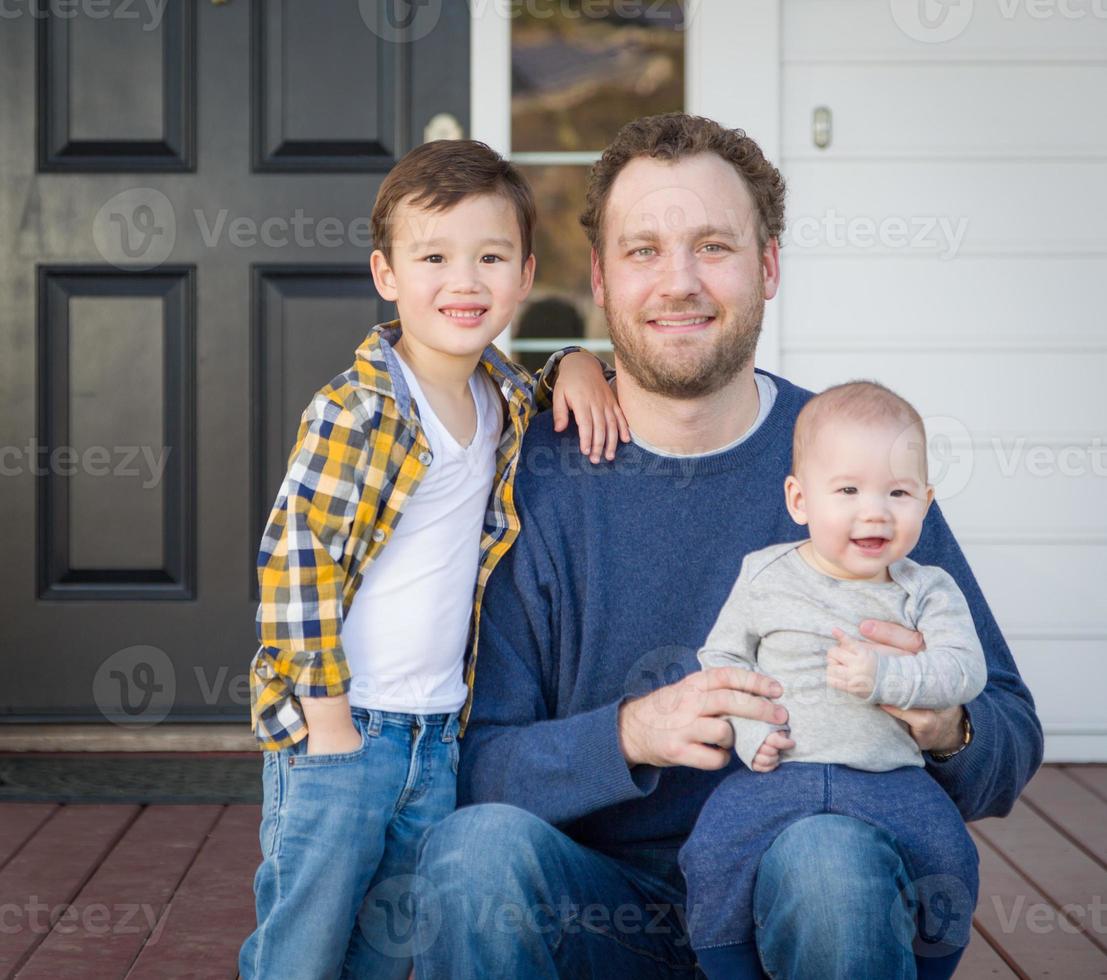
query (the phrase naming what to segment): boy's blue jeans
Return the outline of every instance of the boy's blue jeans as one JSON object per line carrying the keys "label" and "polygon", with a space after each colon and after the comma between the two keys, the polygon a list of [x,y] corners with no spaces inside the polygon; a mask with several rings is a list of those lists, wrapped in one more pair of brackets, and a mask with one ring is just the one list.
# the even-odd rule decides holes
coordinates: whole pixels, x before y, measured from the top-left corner
{"label": "boy's blue jeans", "polygon": [[268,980],[346,977],[407,978],[411,964],[414,911],[412,900],[416,847],[426,830],[456,807],[458,713],[416,715],[352,708],[353,721],[363,737],[361,747],[351,753],[307,756],[305,742],[279,752],[266,752],[263,767],[263,810],[260,834],[262,861],[254,880],[258,925],[240,951],[239,970],[244,980]]}
{"label": "boy's blue jeans", "polygon": [[[417,880],[422,909],[442,909],[447,915],[420,914],[416,920],[415,961],[417,980],[468,980],[473,977],[523,977],[547,980],[562,977],[692,978],[699,976],[684,920],[684,886],[674,849],[606,854],[584,847],[534,814],[505,804],[481,804],[460,809],[429,830],[420,849]],[[902,855],[887,833],[857,818],[822,813],[797,822],[780,835],[761,860],[753,906],[760,923],[756,944],[730,948],[741,952],[719,964],[702,965],[734,980],[764,980],[758,953],[773,977],[807,980],[891,980],[914,978],[949,980],[961,951],[937,959],[914,955],[899,935],[915,923],[908,911],[895,919],[889,914],[908,878]]]}
{"label": "boy's blue jeans", "polygon": [[[709,797],[679,858],[688,888],[687,908],[692,943],[709,977],[732,975],[729,965],[740,955],[752,956],[778,903],[776,888],[762,881],[762,859],[787,827],[803,833],[802,821],[819,815],[838,816],[862,822],[887,841],[888,864],[880,877],[896,882],[895,890],[876,904],[901,947],[931,961],[959,955],[969,941],[978,888],[978,854],[953,801],[921,766],[874,773],[834,764],[785,763],[767,774],[743,768],[730,773]],[[862,906],[874,903],[869,883],[859,878],[850,894],[824,904],[818,891],[809,893],[810,914],[844,919],[870,914]],[[791,957],[766,956],[762,949],[761,960],[771,974],[793,975],[796,964]],[[824,845],[838,850],[850,847],[848,835]]]}

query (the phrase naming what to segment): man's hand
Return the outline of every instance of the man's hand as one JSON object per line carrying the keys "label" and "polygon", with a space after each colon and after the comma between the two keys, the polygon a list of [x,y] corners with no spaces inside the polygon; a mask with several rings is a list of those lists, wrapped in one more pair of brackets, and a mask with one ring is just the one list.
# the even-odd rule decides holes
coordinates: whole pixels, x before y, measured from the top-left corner
{"label": "man's hand", "polygon": [[774,731],[769,734],[757,751],[750,768],[757,772],[770,772],[779,766],[781,753],[789,748],[793,748],[795,744],[783,731]]}
{"label": "man's hand", "polygon": [[942,753],[951,753],[963,744],[963,722],[964,708],[960,706],[939,710],[929,709],[902,709],[889,705],[879,705],[883,710],[906,723],[910,734],[921,750]]}
{"label": "man's hand", "polygon": [[[962,743],[962,722],[964,711],[961,706],[944,709],[903,709],[890,705],[879,705],[883,710],[907,724],[909,732],[921,750],[941,753],[955,751]],[[926,649],[923,635],[899,624],[865,619],[860,625],[860,632],[870,640],[872,651],[884,655],[913,655]]]}
{"label": "man's hand", "polygon": [[629,766],[650,765],[662,767],[679,765],[706,770],[717,770],[725,767],[730,760],[735,736],[726,716],[738,716],[780,725],[787,722],[787,710],[766,700],[783,694],[779,683],[767,676],[739,667],[718,667],[689,674],[678,682],[660,688],[647,695],[624,703],[619,710],[619,735],[621,748]]}

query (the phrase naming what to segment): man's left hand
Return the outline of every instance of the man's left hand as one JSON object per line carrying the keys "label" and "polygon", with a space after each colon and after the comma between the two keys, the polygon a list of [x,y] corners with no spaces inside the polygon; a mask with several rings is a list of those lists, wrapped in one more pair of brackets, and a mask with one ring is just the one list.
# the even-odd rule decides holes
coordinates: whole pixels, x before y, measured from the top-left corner
{"label": "man's left hand", "polygon": [[[921,750],[941,753],[952,752],[962,744],[962,722],[964,711],[961,706],[944,709],[903,709],[889,705],[879,705],[883,710],[906,723],[910,734]],[[926,648],[922,634],[895,623],[865,619],[860,625],[860,631],[873,645],[874,651],[883,655],[914,655]]]}

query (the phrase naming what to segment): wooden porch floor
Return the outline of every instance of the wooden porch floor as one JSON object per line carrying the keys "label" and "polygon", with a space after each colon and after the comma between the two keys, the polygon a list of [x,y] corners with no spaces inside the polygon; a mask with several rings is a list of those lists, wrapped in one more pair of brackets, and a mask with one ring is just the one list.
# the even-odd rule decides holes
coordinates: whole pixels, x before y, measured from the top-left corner
{"label": "wooden porch floor", "polygon": [[[258,807],[250,805],[74,805],[0,803],[0,976],[26,978],[119,978],[235,977],[238,946],[253,927],[252,877],[259,859]],[[980,851],[982,889],[976,915],[974,938],[958,972],[959,979],[1048,977],[1055,980],[1107,977],[1107,765],[1053,766],[1039,772],[1009,818],[984,820],[971,826]]]}

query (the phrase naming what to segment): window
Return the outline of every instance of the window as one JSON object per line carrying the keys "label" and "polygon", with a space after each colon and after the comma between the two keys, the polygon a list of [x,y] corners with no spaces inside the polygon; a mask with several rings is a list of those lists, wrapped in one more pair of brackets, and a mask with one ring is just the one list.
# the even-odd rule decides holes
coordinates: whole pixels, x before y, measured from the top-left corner
{"label": "window", "polygon": [[685,108],[685,5],[683,0],[513,0],[510,28],[510,156],[534,187],[540,217],[535,244],[538,267],[534,290],[513,324],[511,348],[516,359],[532,368],[540,367],[553,349],[580,342],[609,359],[611,348],[603,313],[591,300],[588,241],[579,222],[589,167],[623,124],[637,117]]}

